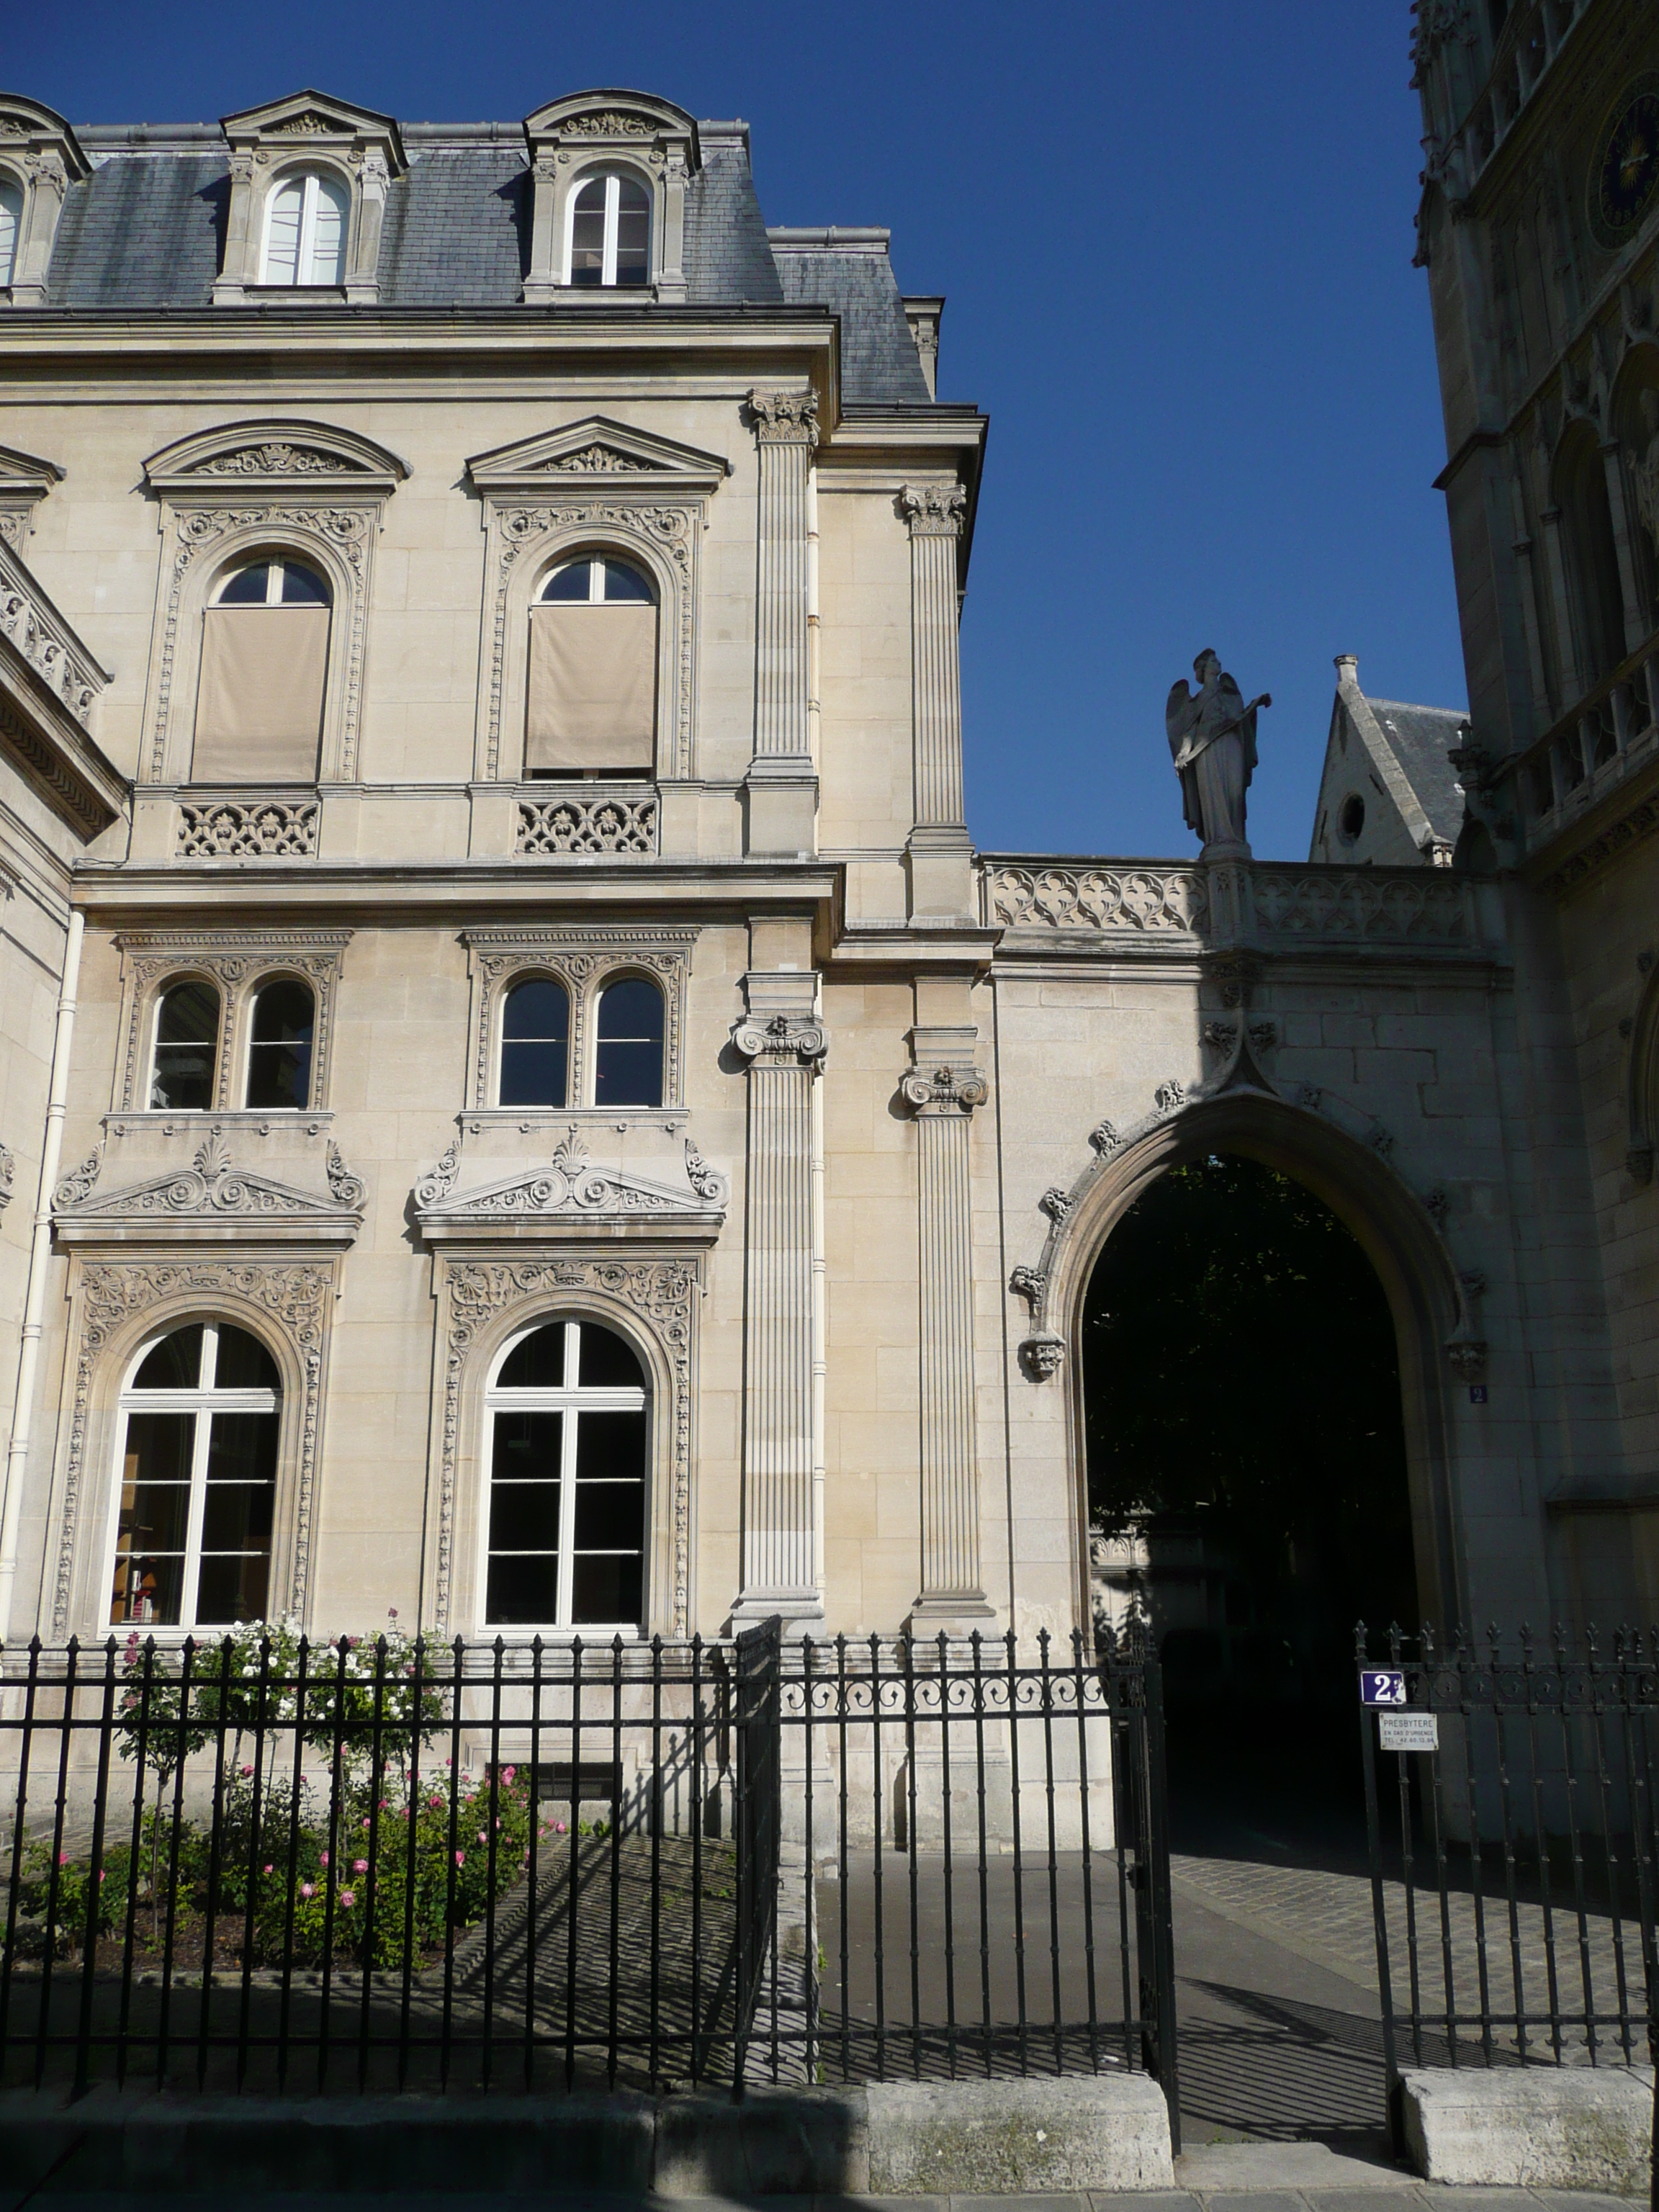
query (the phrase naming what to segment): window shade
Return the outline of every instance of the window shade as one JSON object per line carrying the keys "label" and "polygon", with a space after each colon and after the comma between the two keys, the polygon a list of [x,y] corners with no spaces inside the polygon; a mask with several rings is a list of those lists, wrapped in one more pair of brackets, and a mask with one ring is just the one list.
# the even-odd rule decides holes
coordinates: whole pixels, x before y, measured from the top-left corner
{"label": "window shade", "polygon": [[540,605],[531,610],[529,691],[526,765],[531,770],[594,771],[651,769],[654,753],[656,609],[648,605]]}
{"label": "window shade", "polygon": [[315,781],[331,611],[324,606],[280,605],[273,607],[218,606],[207,610],[191,774],[194,781],[255,783]]}

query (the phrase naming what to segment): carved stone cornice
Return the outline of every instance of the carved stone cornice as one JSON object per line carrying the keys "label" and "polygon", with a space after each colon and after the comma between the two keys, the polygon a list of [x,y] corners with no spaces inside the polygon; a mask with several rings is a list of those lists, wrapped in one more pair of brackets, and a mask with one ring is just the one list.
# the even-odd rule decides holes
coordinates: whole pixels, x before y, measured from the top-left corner
{"label": "carved stone cornice", "polygon": [[54,605],[4,534],[0,534],[0,742],[47,803],[84,837],[94,836],[125,811],[126,783],[89,735],[93,705],[110,678]]}
{"label": "carved stone cornice", "polygon": [[758,444],[762,446],[801,446],[814,448],[818,441],[817,398],[815,393],[766,392],[757,389],[750,392],[749,407]]}
{"label": "carved stone cornice", "polygon": [[930,1074],[921,1069],[912,1069],[900,1079],[900,1096],[919,1118],[944,1115],[966,1119],[989,1098],[989,1088],[986,1079],[976,1068],[941,1066]]}
{"label": "carved stone cornice", "polygon": [[737,1024],[731,1033],[734,1048],[755,1067],[804,1066],[811,1074],[821,1071],[827,1053],[828,1039],[822,1024],[815,1018],[778,1012],[764,1022],[749,1018]]}
{"label": "carved stone cornice", "polygon": [[965,525],[967,505],[967,489],[959,483],[903,487],[898,495],[899,510],[909,526],[912,536],[959,537]]}

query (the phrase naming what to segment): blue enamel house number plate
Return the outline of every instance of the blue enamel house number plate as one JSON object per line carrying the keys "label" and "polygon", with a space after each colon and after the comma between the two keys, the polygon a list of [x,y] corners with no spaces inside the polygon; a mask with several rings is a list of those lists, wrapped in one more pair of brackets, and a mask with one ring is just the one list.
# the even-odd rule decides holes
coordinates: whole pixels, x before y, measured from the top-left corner
{"label": "blue enamel house number plate", "polygon": [[1404,1669],[1362,1669],[1360,1673],[1361,1703],[1367,1707],[1403,1707],[1407,1704]]}

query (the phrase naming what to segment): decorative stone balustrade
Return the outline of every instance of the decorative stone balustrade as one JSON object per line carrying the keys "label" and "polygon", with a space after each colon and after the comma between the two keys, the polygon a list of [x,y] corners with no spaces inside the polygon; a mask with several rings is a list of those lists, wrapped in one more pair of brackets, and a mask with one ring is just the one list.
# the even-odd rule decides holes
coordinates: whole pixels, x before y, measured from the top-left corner
{"label": "decorative stone balustrade", "polygon": [[525,857],[550,857],[569,854],[654,854],[658,841],[658,800],[654,790],[645,795],[615,793],[562,793],[544,799],[519,800],[514,843],[515,854]]}
{"label": "decorative stone balustrade", "polygon": [[175,839],[176,857],[182,860],[234,860],[308,857],[317,852],[320,808],[317,800],[248,799],[182,804]]}
{"label": "decorative stone balustrade", "polygon": [[19,653],[38,681],[84,731],[89,728],[92,704],[108,679],[9,544],[0,538],[0,632]]}
{"label": "decorative stone balustrade", "polygon": [[[1469,890],[1464,880],[1441,870],[1249,863],[1237,869],[1246,910],[1237,921],[1264,945],[1289,941],[1459,945],[1474,939]],[[1088,933],[1121,947],[1186,939],[1195,950],[1212,936],[1208,872],[1203,867],[1147,867],[1100,860],[1047,866],[994,854],[981,859],[982,919],[1012,933]]]}
{"label": "decorative stone balustrade", "polygon": [[[1659,633],[1655,634],[1556,725],[1525,750],[1513,764],[1486,771],[1495,782],[1512,782],[1522,841],[1534,854],[1593,805],[1604,798],[1659,750]],[[1562,877],[1570,883],[1597,864],[1594,848],[1566,865]]]}

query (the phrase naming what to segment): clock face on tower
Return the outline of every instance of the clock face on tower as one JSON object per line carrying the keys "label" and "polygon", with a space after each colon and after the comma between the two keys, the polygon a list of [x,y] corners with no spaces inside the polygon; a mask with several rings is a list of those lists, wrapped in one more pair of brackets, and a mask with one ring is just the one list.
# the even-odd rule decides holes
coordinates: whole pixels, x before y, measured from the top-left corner
{"label": "clock face on tower", "polygon": [[1659,196],[1659,76],[1642,79],[1621,99],[1601,136],[1589,179],[1589,209],[1591,228],[1600,245],[1615,250],[1631,238]]}

